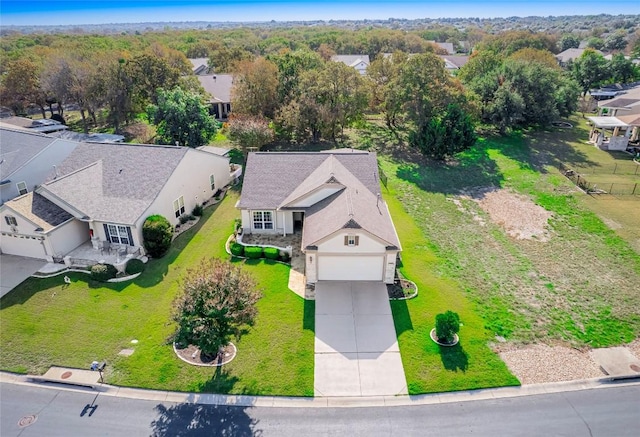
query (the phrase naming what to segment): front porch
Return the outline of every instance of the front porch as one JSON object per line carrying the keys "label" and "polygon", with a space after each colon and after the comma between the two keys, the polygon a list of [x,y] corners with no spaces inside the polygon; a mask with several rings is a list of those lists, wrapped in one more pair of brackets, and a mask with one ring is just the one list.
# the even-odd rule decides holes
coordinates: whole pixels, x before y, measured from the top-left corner
{"label": "front porch", "polygon": [[95,248],[91,241],[87,241],[70,252],[64,257],[65,264],[77,266],[89,266],[97,264],[111,264],[117,267],[122,266],[131,258],[139,258],[142,252],[139,247],[124,245],[110,244],[108,248]]}

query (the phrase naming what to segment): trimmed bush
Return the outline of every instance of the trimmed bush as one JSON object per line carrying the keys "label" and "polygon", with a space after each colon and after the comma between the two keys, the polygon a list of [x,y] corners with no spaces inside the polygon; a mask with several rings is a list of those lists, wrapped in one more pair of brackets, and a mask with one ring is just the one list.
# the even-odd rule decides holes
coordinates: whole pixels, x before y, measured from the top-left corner
{"label": "trimmed bush", "polygon": [[288,253],[288,252],[283,251],[279,253],[281,261],[288,263],[290,261],[290,257]]}
{"label": "trimmed bush", "polygon": [[198,217],[202,216],[203,212],[203,208],[202,205],[198,204],[196,204],[192,211],[191,215],[197,217]]}
{"label": "trimmed bush", "polygon": [[249,246],[244,248],[245,256],[248,258],[253,259],[257,259],[262,258],[263,254],[263,250],[262,247],[253,246]]}
{"label": "trimmed bush", "polygon": [[273,260],[277,260],[279,257],[279,250],[276,248],[267,247],[263,249],[264,256],[265,258]]}
{"label": "trimmed bush", "polygon": [[160,215],[152,215],[145,220],[142,231],[143,235],[143,243],[147,254],[154,258],[158,258],[164,255],[170,247],[173,234],[173,228],[167,219]]}
{"label": "trimmed bush", "polygon": [[239,256],[237,257],[243,256],[244,252],[244,246],[238,243],[235,242],[230,245],[230,250],[233,256]]}
{"label": "trimmed bush", "polygon": [[459,332],[460,324],[459,315],[456,313],[449,310],[444,313],[437,315],[435,320],[436,322],[436,335],[439,341],[443,343],[452,343],[454,340],[454,336]]}
{"label": "trimmed bush", "polygon": [[130,259],[127,263],[125,268],[125,272],[129,275],[140,273],[145,270],[145,264],[139,259],[137,259],[133,258],[135,259]]}
{"label": "trimmed bush", "polygon": [[195,219],[195,216],[191,214],[184,214],[179,217],[180,224],[184,224],[189,221]]}
{"label": "trimmed bush", "polygon": [[90,270],[92,279],[101,282],[105,282],[116,277],[117,273],[117,269],[113,265],[109,264],[97,264],[92,266]]}

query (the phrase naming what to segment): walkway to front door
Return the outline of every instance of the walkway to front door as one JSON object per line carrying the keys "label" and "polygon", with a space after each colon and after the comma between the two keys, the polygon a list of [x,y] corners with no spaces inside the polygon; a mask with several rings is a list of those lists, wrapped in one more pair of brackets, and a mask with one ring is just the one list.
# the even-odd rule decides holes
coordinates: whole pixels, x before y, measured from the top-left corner
{"label": "walkway to front door", "polygon": [[320,282],[316,284],[315,329],[315,359],[314,380],[315,396],[373,396],[407,394],[407,387],[385,284],[376,282]]}

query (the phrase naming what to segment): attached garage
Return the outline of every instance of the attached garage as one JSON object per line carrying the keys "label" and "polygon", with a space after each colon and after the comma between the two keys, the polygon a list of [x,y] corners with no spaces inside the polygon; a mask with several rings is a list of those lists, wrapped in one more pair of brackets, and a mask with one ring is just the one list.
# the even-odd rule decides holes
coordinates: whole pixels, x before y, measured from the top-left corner
{"label": "attached garage", "polygon": [[35,237],[23,235],[6,233],[2,233],[1,237],[1,249],[4,254],[21,256],[33,258],[44,259],[46,258],[43,237]]}
{"label": "attached garage", "polygon": [[325,255],[318,255],[318,280],[337,281],[383,281],[385,255],[354,254],[345,256]]}

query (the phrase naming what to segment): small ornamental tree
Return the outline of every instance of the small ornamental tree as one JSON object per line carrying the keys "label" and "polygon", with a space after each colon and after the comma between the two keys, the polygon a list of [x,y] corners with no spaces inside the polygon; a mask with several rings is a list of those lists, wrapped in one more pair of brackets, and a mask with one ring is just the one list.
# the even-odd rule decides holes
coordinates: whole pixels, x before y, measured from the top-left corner
{"label": "small ornamental tree", "polygon": [[455,336],[459,331],[460,323],[459,315],[456,313],[449,310],[444,313],[436,315],[435,323],[436,321],[436,336],[439,342],[446,343],[453,343]]}
{"label": "small ornamental tree", "polygon": [[178,345],[193,345],[198,347],[203,355],[215,357],[221,349],[229,343],[232,337],[239,337],[245,327],[253,325],[257,312],[256,303],[261,296],[252,277],[245,271],[227,261],[213,258],[202,260],[198,267],[188,270],[183,284],[184,292],[174,300],[173,320],[178,324],[178,330],[174,338]]}
{"label": "small ornamental tree", "polygon": [[146,251],[152,258],[158,258],[164,255],[170,247],[173,234],[173,228],[167,219],[160,215],[151,215],[145,221],[142,228],[143,240],[143,244]]}

